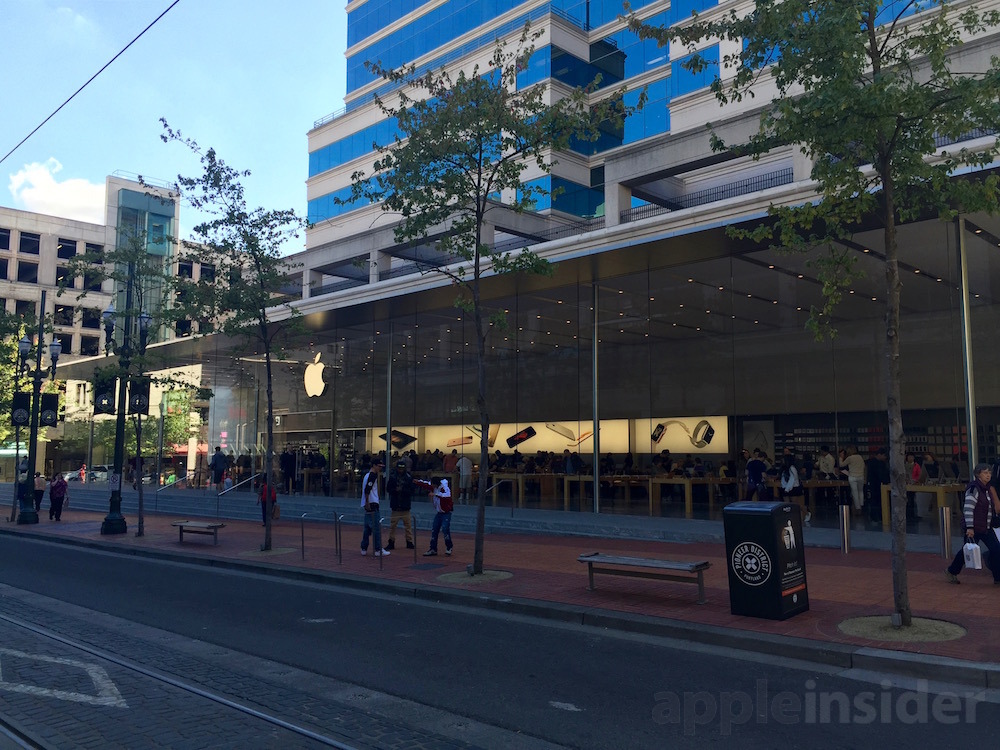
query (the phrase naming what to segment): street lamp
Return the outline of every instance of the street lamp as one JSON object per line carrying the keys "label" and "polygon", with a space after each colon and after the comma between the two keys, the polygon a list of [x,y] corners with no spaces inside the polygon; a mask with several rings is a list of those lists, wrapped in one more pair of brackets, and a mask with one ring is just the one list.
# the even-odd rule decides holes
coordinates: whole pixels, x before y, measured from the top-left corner
{"label": "street lamp", "polygon": [[[116,344],[114,336],[118,315],[112,302],[102,314],[106,337],[105,342],[106,353],[113,353],[119,358],[115,442],[112,472],[109,477],[109,486],[111,491],[109,512],[102,524],[101,535],[125,534],[127,530],[126,521],[121,511],[125,442],[126,392],[128,385],[132,357],[145,353],[147,342],[147,336],[152,317],[143,311],[134,320],[131,313],[132,299],[132,276],[130,272],[126,290],[126,309],[122,316],[122,344]],[[138,328],[138,343],[133,343],[134,327]]]}
{"label": "street lamp", "polygon": [[[33,372],[28,372],[28,361],[32,346],[32,340],[26,335],[18,342],[18,351],[20,362],[20,374],[29,374],[32,379],[32,393],[29,420],[28,464],[26,477],[19,485],[19,510],[17,524],[37,524],[39,520],[37,512],[34,507],[34,475],[36,466],[41,386],[47,371],[53,378],[62,347],[60,341],[54,336],[49,346],[50,366],[48,371],[42,369],[42,355],[44,332],[44,316],[46,297],[46,291],[42,290],[37,340],[38,344],[35,348],[35,368]],[[22,422],[15,413],[15,423]]]}

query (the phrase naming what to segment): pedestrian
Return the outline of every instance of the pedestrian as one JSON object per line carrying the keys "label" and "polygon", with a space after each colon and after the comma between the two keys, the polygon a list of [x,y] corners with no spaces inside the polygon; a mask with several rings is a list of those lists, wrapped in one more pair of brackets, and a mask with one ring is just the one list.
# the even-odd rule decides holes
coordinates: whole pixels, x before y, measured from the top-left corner
{"label": "pedestrian", "polygon": [[86,482],[87,476],[87,467],[84,462],[78,470],[78,480],[82,483]]}
{"label": "pedestrian", "polygon": [[864,459],[860,456],[856,447],[852,445],[848,448],[846,457],[842,461],[841,473],[847,478],[853,503],[853,515],[861,515],[865,498],[864,487],[865,483],[866,467]]}
{"label": "pedestrian", "polygon": [[64,503],[68,498],[68,484],[64,478],[62,473],[57,473],[53,479],[50,488],[50,508],[49,519],[57,521],[61,520],[61,515]]}
{"label": "pedestrian", "polygon": [[399,522],[403,525],[407,549],[414,549],[411,508],[414,485],[413,476],[407,471],[405,460],[399,460],[396,464],[395,472],[386,479],[386,491],[389,497],[391,511],[391,517],[388,542],[385,549],[390,550],[395,548],[394,540],[395,530]]}
{"label": "pedestrian", "polygon": [[377,457],[372,462],[371,469],[365,475],[362,482],[362,488],[361,506],[365,512],[363,537],[361,543],[361,554],[366,556],[368,548],[370,535],[374,537],[374,556],[387,556],[391,553],[386,549],[382,548],[381,533],[381,519],[379,515],[379,477],[384,464],[383,459]]}
{"label": "pedestrian", "polygon": [[745,471],[746,475],[746,494],[743,501],[748,501],[752,499],[759,500],[764,500],[768,499],[769,493],[765,478],[765,474],[767,466],[763,459],[763,454],[759,449],[755,449],[753,453],[753,458],[747,463]]}
{"label": "pedestrian", "polygon": [[459,459],[456,465],[459,475],[460,500],[463,504],[469,502],[471,498],[471,491],[472,475],[474,467],[472,460],[467,455],[463,454]]}
{"label": "pedestrian", "polygon": [[445,554],[451,556],[453,549],[453,545],[450,533],[450,524],[453,508],[451,492],[447,479],[439,477],[432,477],[432,495],[436,513],[433,523],[429,549],[423,556],[437,556],[437,542],[439,533],[443,534],[445,545]]}
{"label": "pedestrian", "polygon": [[270,502],[270,507],[272,511],[276,500],[276,492],[273,486],[269,486],[265,477],[260,487],[257,502],[261,505],[262,513],[262,526],[266,526],[269,513],[269,507],[268,502]]}
{"label": "pedestrian", "polygon": [[[966,491],[963,518],[964,539],[966,543],[984,543],[989,551],[994,585],[1000,585],[1000,564],[995,563],[1000,560],[1000,543],[989,522],[994,514],[994,506],[989,489],[992,472],[988,464],[981,463],[976,465],[973,479],[969,484]],[[956,556],[946,572],[948,580],[952,583],[959,584],[958,575],[964,567],[964,549],[960,548]]]}
{"label": "pedestrian", "polygon": [[40,511],[41,504],[47,487],[46,479],[42,476],[40,472],[36,472],[34,480],[34,506],[36,513]]}
{"label": "pedestrian", "polygon": [[212,477],[212,482],[216,485],[217,493],[221,493],[224,488],[224,478],[228,463],[225,455],[221,453],[221,447],[216,445],[215,451],[209,463],[209,467]]}

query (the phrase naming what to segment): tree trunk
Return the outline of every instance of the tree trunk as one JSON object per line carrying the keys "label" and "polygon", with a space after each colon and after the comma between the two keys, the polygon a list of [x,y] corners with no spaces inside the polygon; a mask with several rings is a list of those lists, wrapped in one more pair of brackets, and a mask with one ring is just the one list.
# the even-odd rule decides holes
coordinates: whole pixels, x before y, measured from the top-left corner
{"label": "tree trunk", "polygon": [[488,435],[490,422],[487,405],[486,352],[486,336],[482,314],[479,282],[481,273],[481,245],[485,206],[485,200],[481,198],[477,201],[476,224],[476,241],[471,289],[477,348],[477,403],[480,419],[480,459],[477,498],[477,508],[472,575],[481,575],[484,571],[485,506],[489,479]]}
{"label": "tree trunk", "polygon": [[488,437],[490,422],[487,405],[486,356],[485,335],[477,288],[474,300],[474,315],[477,344],[477,372],[478,384],[477,403],[480,419],[480,456],[477,499],[477,508],[473,567],[472,571],[475,576],[484,572],[484,548],[486,495],[489,487],[489,468]]}
{"label": "tree trunk", "polygon": [[888,164],[882,164],[882,178],[885,214],[884,235],[886,290],[886,378],[891,488],[891,563],[894,603],[894,608],[903,626],[911,626],[912,616],[909,599],[906,563],[906,492],[905,455],[906,445],[901,412],[899,351],[900,347],[899,337],[901,284],[898,265],[898,252],[894,205],[894,185]]}
{"label": "tree trunk", "polygon": [[263,337],[265,358],[266,380],[266,395],[267,405],[266,409],[267,431],[264,472],[266,490],[260,499],[264,507],[265,538],[261,550],[268,551],[272,548],[272,521],[271,517],[273,506],[269,506],[271,490],[274,486],[272,474],[273,452],[273,388],[271,354],[270,347],[266,337],[267,333],[265,324]]}

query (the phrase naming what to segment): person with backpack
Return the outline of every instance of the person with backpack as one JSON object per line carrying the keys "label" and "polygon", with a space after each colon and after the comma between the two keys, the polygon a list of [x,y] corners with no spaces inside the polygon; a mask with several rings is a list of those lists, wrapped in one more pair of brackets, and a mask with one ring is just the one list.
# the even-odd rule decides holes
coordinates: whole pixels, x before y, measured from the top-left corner
{"label": "person with backpack", "polygon": [[391,516],[389,534],[386,550],[391,550],[395,548],[394,537],[397,524],[402,523],[405,535],[406,549],[414,549],[411,507],[414,488],[414,479],[408,471],[405,460],[399,460],[396,464],[396,472],[386,480],[386,491],[390,499]]}
{"label": "person with backpack", "polygon": [[364,511],[364,530],[361,545],[361,554],[366,556],[368,548],[370,535],[374,537],[374,556],[387,556],[391,553],[382,547],[381,534],[381,519],[379,515],[379,477],[385,461],[377,456],[372,462],[371,468],[364,476],[362,483],[362,488],[361,506]]}

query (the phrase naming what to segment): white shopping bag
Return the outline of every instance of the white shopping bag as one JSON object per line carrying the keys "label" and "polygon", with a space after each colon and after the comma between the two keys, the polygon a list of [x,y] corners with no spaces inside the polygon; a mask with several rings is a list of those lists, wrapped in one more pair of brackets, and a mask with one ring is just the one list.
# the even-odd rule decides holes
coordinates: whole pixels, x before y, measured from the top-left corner
{"label": "white shopping bag", "polygon": [[963,546],[965,566],[969,568],[978,570],[982,568],[982,556],[980,548],[977,543],[969,542]]}

